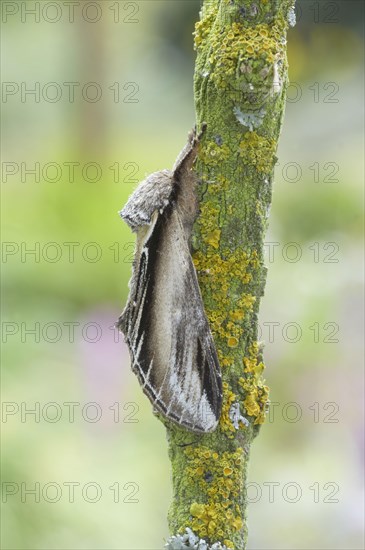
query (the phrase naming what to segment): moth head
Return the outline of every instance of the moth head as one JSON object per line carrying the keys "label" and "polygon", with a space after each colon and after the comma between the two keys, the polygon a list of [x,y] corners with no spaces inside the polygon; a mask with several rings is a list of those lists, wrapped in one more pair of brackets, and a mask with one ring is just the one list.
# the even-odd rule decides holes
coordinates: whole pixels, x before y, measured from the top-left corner
{"label": "moth head", "polygon": [[161,213],[169,203],[172,191],[173,175],[170,170],[163,170],[150,174],[147,178],[140,183],[125,205],[120,214],[133,231],[137,232],[143,226],[147,226],[151,224],[153,214],[157,211]]}

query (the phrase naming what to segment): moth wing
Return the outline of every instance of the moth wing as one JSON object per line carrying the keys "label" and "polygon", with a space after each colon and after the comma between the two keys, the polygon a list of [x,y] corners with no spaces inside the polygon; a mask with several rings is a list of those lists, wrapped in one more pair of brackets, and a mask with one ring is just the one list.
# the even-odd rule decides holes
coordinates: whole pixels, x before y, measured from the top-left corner
{"label": "moth wing", "polygon": [[132,368],[137,375],[144,391],[155,408],[171,420],[184,426],[189,430],[203,433],[213,431],[217,426],[220,417],[222,401],[222,390],[220,368],[213,340],[205,313],[196,273],[178,209],[168,208],[163,214],[159,214],[150,229],[139,252],[135,267],[135,280],[131,287],[130,299],[120,319],[119,324],[124,333],[131,352]]}

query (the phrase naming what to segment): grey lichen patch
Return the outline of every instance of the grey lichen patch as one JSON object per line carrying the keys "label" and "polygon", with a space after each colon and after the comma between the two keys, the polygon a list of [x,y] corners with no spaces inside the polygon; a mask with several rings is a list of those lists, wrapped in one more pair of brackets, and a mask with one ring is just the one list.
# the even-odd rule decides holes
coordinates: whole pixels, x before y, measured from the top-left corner
{"label": "grey lichen patch", "polygon": [[235,429],[238,430],[240,426],[239,423],[242,422],[242,423],[245,427],[249,427],[250,423],[247,418],[241,415],[240,410],[240,405],[238,402],[234,402],[231,406],[229,413],[229,416]]}
{"label": "grey lichen patch", "polygon": [[296,24],[296,18],[295,9],[294,5],[289,9],[288,16],[288,22],[290,27],[294,27]]}
{"label": "grey lichen patch", "polygon": [[282,81],[280,76],[279,67],[278,63],[275,63],[274,66],[274,76],[273,81],[272,90],[274,94],[278,94],[281,92],[282,88]]}
{"label": "grey lichen patch", "polygon": [[184,535],[178,535],[170,537],[165,545],[165,550],[229,550],[225,545],[220,542],[216,542],[210,545],[203,539],[201,539],[197,536],[194,533],[190,528],[186,528]]}
{"label": "grey lichen patch", "polygon": [[264,108],[254,112],[243,113],[239,107],[234,106],[233,111],[236,118],[241,124],[249,129],[250,132],[256,129],[262,125],[265,114]]}

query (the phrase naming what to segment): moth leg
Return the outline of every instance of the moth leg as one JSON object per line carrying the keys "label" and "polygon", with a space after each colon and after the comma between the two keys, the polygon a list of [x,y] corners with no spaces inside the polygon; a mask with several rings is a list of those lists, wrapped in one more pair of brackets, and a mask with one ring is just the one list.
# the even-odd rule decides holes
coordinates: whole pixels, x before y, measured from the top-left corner
{"label": "moth leg", "polygon": [[173,187],[173,175],[171,171],[166,169],[149,175],[144,181],[142,181],[132,195],[129,198],[126,204],[120,213],[121,216],[131,228],[133,231],[137,231],[141,226],[150,225],[154,211],[162,212],[169,203]]}

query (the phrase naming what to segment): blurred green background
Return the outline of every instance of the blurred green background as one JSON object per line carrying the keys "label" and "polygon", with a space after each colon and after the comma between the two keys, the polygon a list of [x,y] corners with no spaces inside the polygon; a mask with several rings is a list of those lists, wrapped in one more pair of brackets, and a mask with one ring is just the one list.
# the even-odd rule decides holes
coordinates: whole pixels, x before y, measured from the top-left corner
{"label": "blurred green background", "polygon": [[[150,172],[172,165],[194,122],[192,82],[194,62],[191,34],[199,12],[199,1],[148,1],[130,2],[16,2],[2,2],[2,137],[2,237],[3,241],[2,360],[2,548],[7,549],[95,549],[158,550],[168,535],[166,515],[172,493],[164,429],[154,417],[130,369],[127,349],[112,327],[127,297],[133,237],[117,213],[138,181]],[[362,2],[300,2],[297,8],[298,24],[288,34],[291,85],[281,140],[267,244],[268,281],[260,315],[261,338],[266,344],[267,382],[271,388],[272,410],[252,448],[249,488],[249,549],[364,549],[363,532],[362,277],[363,125]]]}

